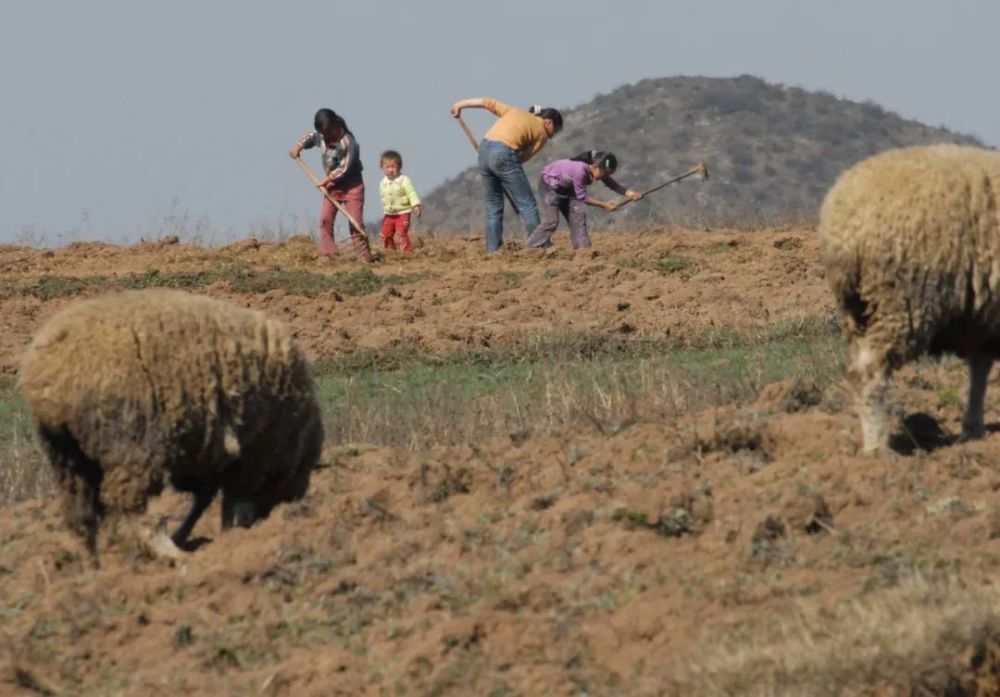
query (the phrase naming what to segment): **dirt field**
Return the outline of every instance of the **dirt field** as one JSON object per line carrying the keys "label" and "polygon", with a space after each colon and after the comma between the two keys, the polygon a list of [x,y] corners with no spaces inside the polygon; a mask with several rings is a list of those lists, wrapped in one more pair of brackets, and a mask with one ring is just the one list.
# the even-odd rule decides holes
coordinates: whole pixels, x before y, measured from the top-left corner
{"label": "dirt field", "polygon": [[[35,499],[0,510],[0,693],[87,695],[535,695],[998,694],[1000,596],[992,585],[1000,562],[1000,444],[995,386],[988,402],[989,438],[956,444],[965,376],[953,361],[906,368],[894,392],[905,420],[897,454],[875,460],[857,455],[858,431],[843,384],[816,387],[811,374],[767,386],[752,401],[674,415],[669,419],[638,406],[617,420],[580,419],[559,428],[494,433],[464,445],[411,448],[330,442],[306,500],[279,508],[258,527],[219,534],[217,503],[194,531],[203,544],[179,562],[152,557],[125,524],[105,526],[103,567],[91,570],[78,541],[64,529],[55,500]],[[348,259],[320,260],[306,239],[266,245],[247,240],[218,251],[158,243],[126,248],[87,243],[50,251],[0,247],[0,369],[13,377],[19,354],[41,321],[73,298],[121,287],[179,285],[269,311],[288,320],[314,359],[333,365],[347,355],[389,356],[394,349],[441,355],[465,351],[518,351],[548,335],[607,337],[623,350],[643,341],[696,350],[735,336],[768,342],[791,326],[830,333],[832,310],[811,230],[743,232],[656,229],[629,236],[596,235],[594,252],[570,253],[563,234],[555,251],[517,250],[486,259],[479,240],[421,240],[415,258],[388,257],[369,274]],[[185,498],[171,492],[131,524],[174,527],[186,511]]]}
{"label": "dirt field", "polygon": [[[482,251],[482,240],[420,240],[413,259],[392,255],[374,270],[378,277],[400,279],[400,284],[374,289],[359,276],[359,266],[346,255],[332,261],[319,258],[312,241],[299,237],[282,244],[259,244],[251,239],[217,251],[177,244],[148,244],[126,248],[96,243],[81,243],[53,251],[0,246],[0,323],[6,328],[0,339],[0,371],[14,372],[18,353],[41,321],[72,298],[104,291],[103,284],[126,280],[134,287],[156,269],[162,282],[195,283],[198,291],[272,312],[289,322],[314,358],[352,351],[416,344],[434,352],[512,345],[543,333],[598,332],[625,335],[632,339],[675,337],[680,343],[721,327],[736,331],[759,329],[784,321],[829,314],[834,310],[817,261],[815,236],[802,230],[756,233],[682,231],[657,228],[636,236],[598,236],[595,250],[573,253],[560,236],[561,246],[547,253],[536,250],[506,251],[489,260]],[[327,288],[316,277],[355,274]],[[196,272],[216,273],[214,277],[190,278]],[[312,297],[295,294],[293,284]]]}

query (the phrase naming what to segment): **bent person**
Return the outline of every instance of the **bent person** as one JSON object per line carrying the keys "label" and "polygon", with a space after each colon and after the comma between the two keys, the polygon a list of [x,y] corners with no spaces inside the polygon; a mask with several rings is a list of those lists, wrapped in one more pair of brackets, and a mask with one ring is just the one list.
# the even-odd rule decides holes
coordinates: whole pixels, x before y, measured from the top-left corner
{"label": "bent person", "polygon": [[624,187],[611,177],[618,165],[616,156],[610,151],[589,151],[570,159],[556,160],[543,168],[538,185],[538,193],[540,204],[540,223],[531,233],[527,242],[527,247],[548,247],[552,245],[551,238],[557,228],[560,214],[566,219],[570,229],[570,242],[574,249],[591,247],[587,223],[585,205],[599,207],[611,213],[615,208],[615,204],[590,197],[586,187],[594,181],[602,181],[606,187],[633,200],[643,198],[640,193]]}
{"label": "bent person", "polygon": [[479,146],[479,166],[485,192],[486,236],[486,250],[489,254],[499,249],[503,242],[504,191],[508,194],[528,233],[539,225],[538,208],[522,165],[539,152],[548,140],[561,130],[563,123],[560,111],[550,108],[533,108],[529,112],[490,98],[473,98],[455,102],[449,111],[457,119],[465,108],[483,108],[500,117],[486,133]]}

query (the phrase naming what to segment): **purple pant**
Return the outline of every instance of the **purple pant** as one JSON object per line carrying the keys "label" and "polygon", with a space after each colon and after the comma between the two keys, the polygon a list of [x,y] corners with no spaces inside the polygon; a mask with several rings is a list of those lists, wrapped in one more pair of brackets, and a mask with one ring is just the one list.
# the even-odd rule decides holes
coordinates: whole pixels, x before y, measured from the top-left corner
{"label": "purple pant", "polygon": [[540,218],[540,224],[530,235],[526,243],[528,247],[551,247],[551,238],[557,228],[560,214],[567,220],[570,228],[570,242],[574,249],[591,247],[587,225],[585,203],[579,200],[570,192],[565,192],[552,188],[540,177],[538,185],[538,203]]}

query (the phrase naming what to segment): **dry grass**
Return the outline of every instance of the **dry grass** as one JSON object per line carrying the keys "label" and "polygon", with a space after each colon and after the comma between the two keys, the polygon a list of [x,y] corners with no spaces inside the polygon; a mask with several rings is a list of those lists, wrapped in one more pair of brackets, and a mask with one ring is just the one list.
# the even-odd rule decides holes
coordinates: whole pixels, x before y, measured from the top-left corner
{"label": "dry grass", "polygon": [[48,466],[37,447],[30,417],[16,393],[16,382],[11,377],[0,378],[0,505],[10,504],[47,495],[54,491],[54,483]]}
{"label": "dry grass", "polygon": [[[341,363],[319,365],[318,382],[326,419],[327,441],[332,444],[361,443],[416,449],[481,442],[505,434],[545,434],[568,426],[610,435],[640,420],[673,421],[678,415],[709,406],[754,400],[765,383],[805,375],[822,388],[842,376],[843,352],[839,339],[821,335],[812,324],[758,336],[718,332],[698,339],[698,348],[671,351],[667,345],[622,344],[601,336],[541,337],[514,350],[497,349],[451,355],[396,352],[343,359]],[[44,495],[52,490],[51,477],[38,451],[29,414],[11,379],[0,385],[0,506]]]}
{"label": "dry grass", "polygon": [[992,584],[969,585],[954,579],[935,583],[916,576],[897,587],[832,609],[800,609],[793,614],[743,627],[727,639],[711,637],[697,662],[681,667],[669,694],[707,697],[736,695],[816,697],[831,695],[947,695],[955,697],[1000,694],[1000,588]]}
{"label": "dry grass", "polygon": [[729,336],[716,338],[725,348],[664,351],[653,356],[604,353],[605,345],[589,358],[580,357],[589,351],[574,343],[558,347],[550,343],[546,352],[528,350],[531,360],[516,363],[500,353],[470,356],[470,362],[427,365],[386,373],[377,368],[328,373],[320,378],[321,394],[328,419],[327,434],[334,443],[362,442],[414,449],[479,442],[504,434],[552,432],[570,426],[610,434],[640,420],[671,421],[679,415],[710,406],[745,402],[756,398],[765,383],[804,375],[823,388],[841,377],[843,368],[842,346],[837,338],[785,338],[750,346]]}
{"label": "dry grass", "polygon": [[0,505],[14,504],[22,501],[51,495],[56,489],[48,464],[31,439],[27,437],[27,430],[18,425],[14,431],[16,435],[10,447],[0,449]]}

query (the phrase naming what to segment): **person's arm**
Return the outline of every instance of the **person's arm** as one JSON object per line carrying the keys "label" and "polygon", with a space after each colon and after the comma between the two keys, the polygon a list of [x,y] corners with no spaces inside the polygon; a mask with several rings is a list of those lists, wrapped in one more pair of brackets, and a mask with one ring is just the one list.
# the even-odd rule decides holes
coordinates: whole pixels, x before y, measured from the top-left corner
{"label": "person's arm", "polygon": [[480,108],[485,109],[498,116],[503,116],[512,108],[508,105],[495,99],[487,98],[472,98],[456,101],[451,107],[450,112],[453,117],[457,118],[461,115],[461,111],[466,108]]}
{"label": "person's arm", "polygon": [[598,200],[592,198],[588,196],[584,203],[591,206],[598,207],[603,209],[607,212],[613,212],[615,209],[615,204],[608,202]]}
{"label": "person's arm", "polygon": [[292,159],[297,159],[300,155],[302,150],[311,148],[318,144],[319,132],[313,131],[308,133],[297,143],[290,149],[289,153]]}
{"label": "person's arm", "polygon": [[387,215],[390,211],[391,203],[391,197],[389,192],[389,188],[385,179],[380,182],[379,188],[379,192],[383,210]]}
{"label": "person's arm", "polygon": [[410,204],[418,218],[421,216],[421,200],[415,189],[411,180],[407,176],[403,175],[402,187],[404,192],[407,196]]}
{"label": "person's arm", "polygon": [[627,189],[610,176],[605,176],[602,181],[605,186],[609,189],[620,195],[626,195]]}
{"label": "person's arm", "polygon": [[606,176],[603,180],[604,185],[611,190],[632,200],[638,200],[642,198],[642,194],[641,193],[625,187],[619,183],[610,176]]}

